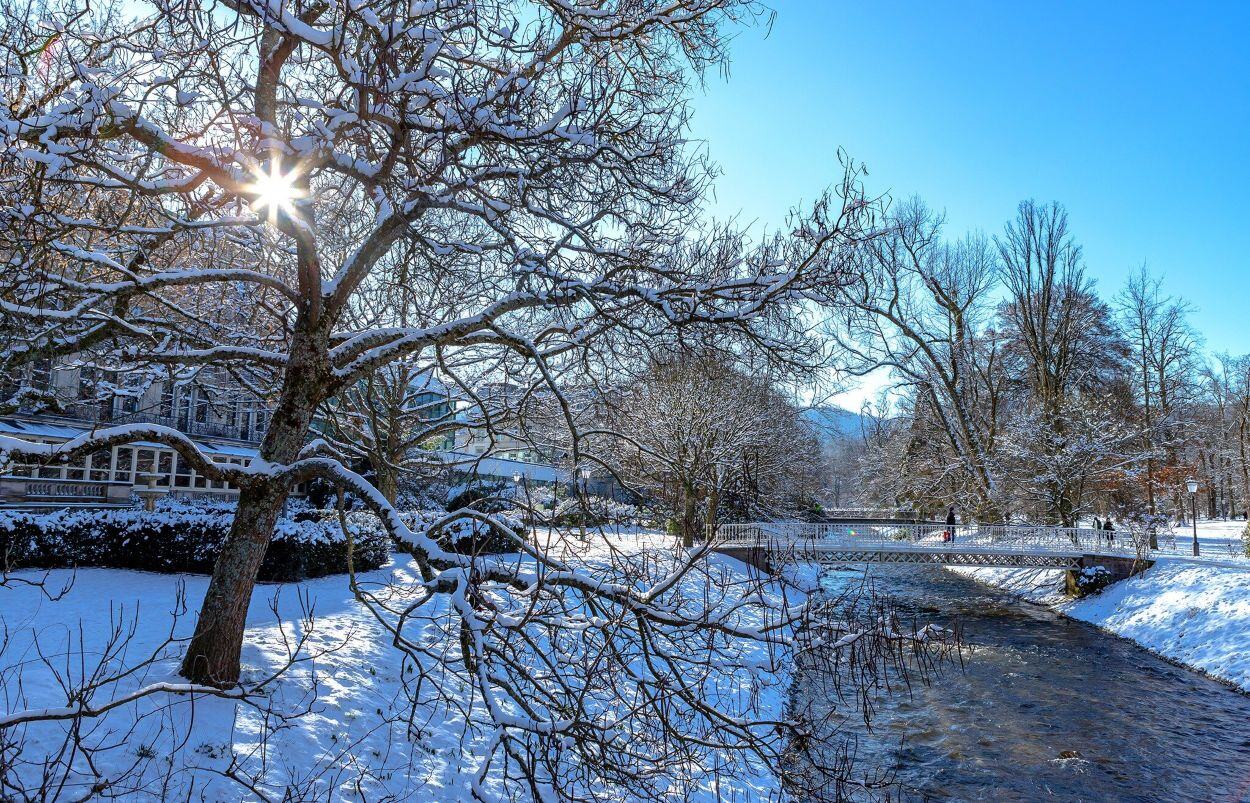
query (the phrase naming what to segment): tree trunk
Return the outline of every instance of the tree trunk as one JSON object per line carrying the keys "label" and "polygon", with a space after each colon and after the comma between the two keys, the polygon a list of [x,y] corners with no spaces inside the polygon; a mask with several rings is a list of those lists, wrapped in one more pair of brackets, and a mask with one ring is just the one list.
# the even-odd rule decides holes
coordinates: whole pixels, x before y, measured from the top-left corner
{"label": "tree trunk", "polygon": [[256,577],[265,556],[276,521],[287,496],[287,489],[278,483],[266,483],[242,490],[231,531],[216,561],[212,577],[202,605],[196,630],[183,660],[181,674],[192,682],[228,688],[239,681],[240,657],[246,618]]}
{"label": "tree trunk", "polygon": [[376,471],[377,489],[389,503],[394,504],[398,493],[398,482],[395,470],[391,464],[379,462]]}
{"label": "tree trunk", "polygon": [[716,522],[720,500],[720,494],[714,491],[709,493],[707,508],[707,515],[704,530],[704,534],[705,541],[710,542],[714,539],[716,530]]}
{"label": "tree trunk", "polygon": [[695,512],[695,502],[693,489],[687,487],[683,493],[683,510],[681,524],[683,546],[689,548],[694,546]]}
{"label": "tree trunk", "polygon": [[[183,660],[180,674],[195,683],[225,687],[237,684],[240,674],[240,657],[247,612],[256,578],[272,536],[274,526],[290,491],[284,481],[258,479],[242,489],[231,530],[216,561],[194,633]],[[330,383],[325,338],[319,340],[301,317],[296,324],[296,332],[280,398],[259,452],[262,459],[273,464],[288,464],[297,456],[306,438],[314,414]]]}

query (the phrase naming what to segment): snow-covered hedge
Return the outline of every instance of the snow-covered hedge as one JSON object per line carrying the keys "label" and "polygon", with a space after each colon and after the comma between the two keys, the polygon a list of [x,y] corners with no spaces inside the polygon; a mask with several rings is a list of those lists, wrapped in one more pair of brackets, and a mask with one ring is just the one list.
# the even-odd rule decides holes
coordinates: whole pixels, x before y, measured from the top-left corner
{"label": "snow-covered hedge", "polygon": [[633,525],[652,522],[654,517],[647,511],[637,506],[596,495],[587,495],[582,499],[558,496],[549,488],[533,490],[523,498],[517,500],[526,519],[536,519],[541,526],[574,527],[583,524],[594,527],[618,524]]}
{"label": "snow-covered hedge", "polygon": [[[168,508],[151,513],[135,509],[113,510],[76,509],[42,513],[12,511],[0,513],[0,552],[9,570],[28,568],[103,567],[166,572],[209,573],[234,517],[230,509],[188,509]],[[347,542],[335,517],[312,512],[279,519],[259,576],[262,581],[293,581],[347,571]],[[380,529],[348,522],[353,534],[355,566],[361,571],[380,567],[389,557],[390,541]]]}
{"label": "snow-covered hedge", "polygon": [[[486,522],[471,518],[458,518],[436,529],[431,529],[442,519],[448,516],[448,512],[439,510],[411,510],[399,512],[402,520],[414,532],[425,531],[445,549],[462,554],[493,554],[512,553],[520,551],[515,540]],[[382,530],[381,524],[372,513],[354,513],[349,516],[349,526]],[[525,526],[514,517],[503,513],[492,513],[490,518],[509,528],[520,537],[525,538]]]}

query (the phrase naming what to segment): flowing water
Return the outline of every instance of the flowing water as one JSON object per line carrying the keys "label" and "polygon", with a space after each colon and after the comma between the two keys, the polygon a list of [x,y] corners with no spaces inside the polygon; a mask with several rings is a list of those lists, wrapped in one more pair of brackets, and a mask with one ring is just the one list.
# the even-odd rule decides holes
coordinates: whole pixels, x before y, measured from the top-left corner
{"label": "flowing water", "polygon": [[[858,795],[865,799],[941,800],[1250,801],[1250,698],[1226,686],[1162,660],[1128,642],[939,568],[878,567],[870,570],[876,589],[904,619],[960,627],[964,660],[948,662],[925,684],[872,696],[876,709],[870,730],[847,704],[828,699],[819,679],[799,673],[795,687],[796,702],[843,725],[818,748],[832,756],[849,736],[855,741],[855,775],[886,772],[893,785]],[[828,571],[821,582],[831,593],[863,581],[861,572]]]}

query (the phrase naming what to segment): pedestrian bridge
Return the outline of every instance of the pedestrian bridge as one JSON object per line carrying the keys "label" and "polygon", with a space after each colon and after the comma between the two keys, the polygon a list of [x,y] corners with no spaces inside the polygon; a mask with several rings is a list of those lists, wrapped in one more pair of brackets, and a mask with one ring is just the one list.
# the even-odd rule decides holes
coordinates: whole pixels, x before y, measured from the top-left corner
{"label": "pedestrian bridge", "polygon": [[813,562],[836,565],[874,563],[1043,568],[1075,571],[1091,565],[1106,565],[1116,574],[1126,576],[1153,562],[1149,545],[1137,542],[1126,532],[1030,525],[958,525],[953,527],[932,523],[871,522],[855,523],[774,522],[721,525],[714,548],[766,569],[793,562]]}

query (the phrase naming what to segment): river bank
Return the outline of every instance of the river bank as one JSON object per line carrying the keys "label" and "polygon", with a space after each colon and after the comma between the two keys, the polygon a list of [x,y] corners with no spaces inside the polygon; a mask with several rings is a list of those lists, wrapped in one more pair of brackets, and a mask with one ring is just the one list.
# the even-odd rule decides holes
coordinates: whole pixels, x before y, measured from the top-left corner
{"label": "river bank", "polygon": [[1141,575],[1109,586],[1101,593],[1077,601],[1063,595],[1063,572],[1055,570],[951,567],[951,571],[1008,592],[1027,601],[1042,604],[1066,616],[1083,621],[1130,640],[1159,655],[1250,692],[1250,568],[1228,563],[1191,561],[1177,558],[1163,558]]}

